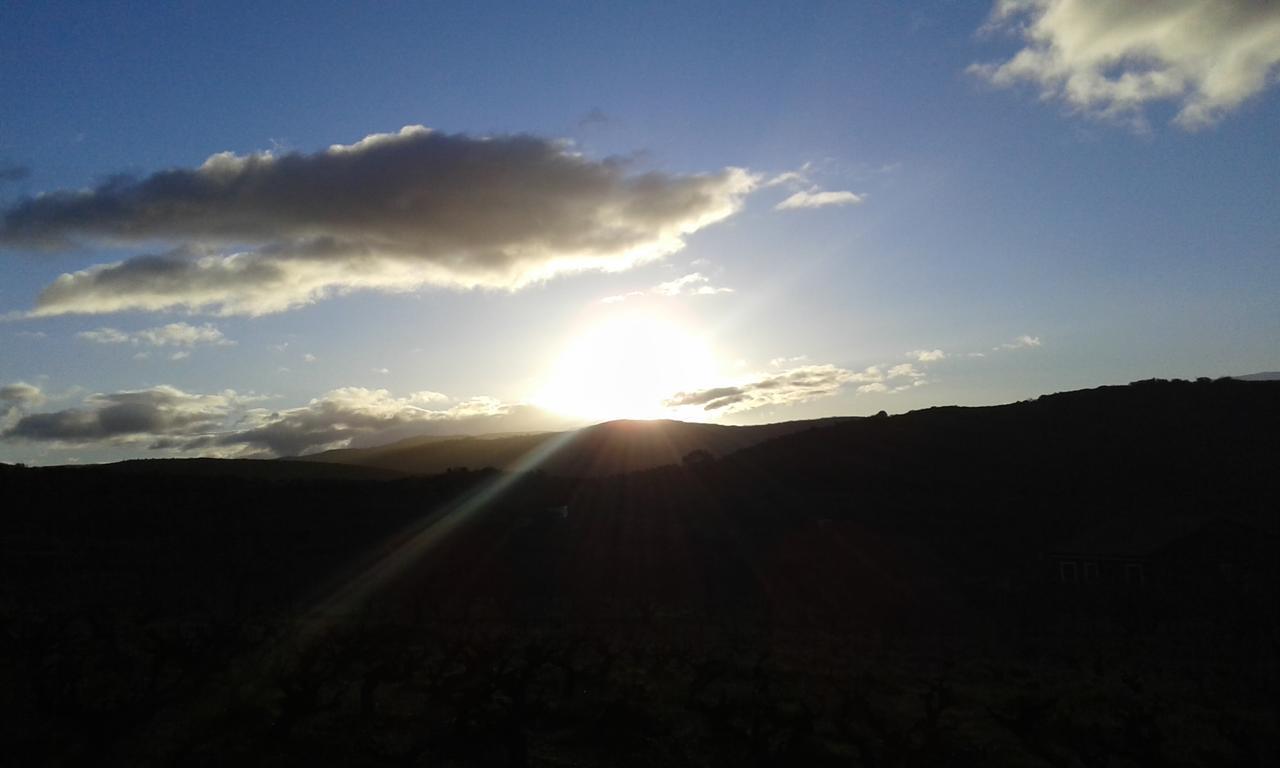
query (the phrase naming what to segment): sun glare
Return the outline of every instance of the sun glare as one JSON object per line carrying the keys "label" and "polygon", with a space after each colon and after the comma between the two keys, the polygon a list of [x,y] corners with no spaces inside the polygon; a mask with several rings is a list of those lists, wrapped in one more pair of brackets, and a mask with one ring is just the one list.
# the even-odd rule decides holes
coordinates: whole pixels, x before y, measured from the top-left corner
{"label": "sun glare", "polygon": [[714,378],[716,363],[711,349],[703,337],[654,312],[633,311],[594,321],[567,344],[554,363],[535,402],[542,407],[566,415],[591,420],[664,418],[674,414],[662,402],[679,391],[692,389]]}

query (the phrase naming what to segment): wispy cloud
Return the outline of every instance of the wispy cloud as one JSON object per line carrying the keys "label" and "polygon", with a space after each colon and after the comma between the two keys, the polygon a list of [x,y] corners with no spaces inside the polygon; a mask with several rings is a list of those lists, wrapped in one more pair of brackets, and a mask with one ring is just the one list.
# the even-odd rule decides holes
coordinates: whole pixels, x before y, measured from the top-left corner
{"label": "wispy cloud", "polygon": [[[178,322],[130,332],[108,327],[76,333],[77,337],[97,344],[127,344],[154,347],[175,347],[182,348],[176,355],[186,356],[191,348],[202,345],[219,346],[233,346],[236,342],[225,337],[222,331],[212,324],[193,325],[185,322]],[[172,359],[182,359],[175,355]]]}
{"label": "wispy cloud", "polygon": [[860,204],[865,200],[864,196],[848,191],[824,191],[816,189],[797,191],[776,205],[774,210],[808,209],[835,206]]}
{"label": "wispy cloud", "polygon": [[826,191],[812,181],[812,177],[815,172],[815,164],[807,161],[800,168],[775,175],[764,182],[762,186],[769,187],[783,186],[792,190],[792,194],[773,207],[778,211],[819,208],[823,207],[860,204],[865,200],[865,195],[846,190]]}
{"label": "wispy cloud", "polygon": [[665,407],[674,408],[693,406],[706,410],[728,414],[770,406],[789,405],[836,394],[845,383],[857,380],[857,373],[828,364],[803,366],[771,374],[760,375],[738,384],[677,393],[664,402]]}
{"label": "wispy cloud", "polygon": [[1041,339],[1037,336],[1032,336],[1023,334],[1010,342],[1003,343],[997,347],[993,347],[993,350],[1012,350],[1030,348],[1034,348],[1042,346]]}
{"label": "wispy cloud", "polygon": [[0,246],[70,249],[87,244],[171,244],[171,250],[63,274],[42,292],[31,315],[181,309],[226,315],[275,313],[353,290],[408,291],[427,285],[515,289],[562,274],[587,270],[620,271],[681,250],[685,236],[733,215],[759,180],[738,167],[705,174],[629,173],[626,161],[588,159],[560,142],[527,135],[475,137],[412,126],[310,154],[215,154],[199,167],[165,171],[140,179],[117,177],[91,190],[62,190],[18,202],[0,218]]}
{"label": "wispy cloud", "polygon": [[1007,61],[972,65],[968,70],[997,86],[1011,86],[1024,81],[1039,87],[1043,98],[1061,101],[1076,111],[1146,128],[1144,109],[1151,102],[1169,101],[1177,105],[1176,123],[1191,130],[1211,125],[1274,82],[1274,70],[1280,62],[1280,3],[1251,0],[1163,0],[1159,2],[1115,2],[1111,0],[998,0],[986,29],[1010,31],[1023,39],[1025,46]]}
{"label": "wispy cloud", "polygon": [[710,278],[698,272],[694,272],[672,280],[661,283],[646,290],[626,293],[607,297],[601,300],[605,303],[615,303],[624,301],[629,298],[650,295],[671,297],[685,295],[702,296],[723,294],[735,292],[732,288],[712,285]]}

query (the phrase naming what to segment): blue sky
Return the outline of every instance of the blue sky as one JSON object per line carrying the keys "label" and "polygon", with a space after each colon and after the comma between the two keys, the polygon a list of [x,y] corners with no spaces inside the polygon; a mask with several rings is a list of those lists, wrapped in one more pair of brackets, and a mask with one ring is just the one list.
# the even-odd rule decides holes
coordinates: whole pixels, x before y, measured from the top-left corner
{"label": "blue sky", "polygon": [[[130,4],[7,3],[0,12],[0,271],[0,461],[58,462],[169,455],[267,455],[373,443],[408,434],[548,428],[612,417],[661,415],[742,423],[1014,400],[1054,391],[1154,377],[1220,376],[1280,368],[1280,214],[1279,12],[1268,4],[1221,2],[1166,23],[1180,2],[1132,9],[1081,0],[1008,0],[1002,3],[806,3]],[[80,281],[56,302],[41,294],[61,276],[148,255],[165,254],[170,267],[246,254],[258,267],[286,269],[280,285],[237,283],[201,305],[192,286]],[[451,176],[328,175],[329,149],[378,134],[388,161],[492,156],[512,188],[447,198],[474,181],[476,167],[458,159]],[[144,185],[158,171],[207,182],[206,158],[226,151],[232,176],[256,155],[272,199],[221,197],[183,219]],[[439,209],[389,213],[406,190],[429,195]],[[318,199],[289,167],[341,183]],[[339,242],[339,255],[315,256],[316,233]],[[548,187],[547,166],[563,166],[567,187]],[[531,212],[529,227],[508,233],[513,211]],[[298,280],[324,281],[315,292],[293,296]]]}

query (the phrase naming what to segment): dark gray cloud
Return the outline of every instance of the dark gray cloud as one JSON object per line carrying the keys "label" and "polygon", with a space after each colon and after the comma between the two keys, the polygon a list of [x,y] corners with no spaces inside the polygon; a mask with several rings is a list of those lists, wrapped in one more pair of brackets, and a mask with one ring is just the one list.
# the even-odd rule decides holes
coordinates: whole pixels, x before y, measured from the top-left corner
{"label": "dark gray cloud", "polygon": [[34,315],[184,308],[231,314],[257,314],[278,311],[353,289],[410,290],[424,285],[517,288],[567,271],[624,269],[681,249],[684,236],[734,213],[757,179],[735,168],[707,175],[629,174],[625,161],[585,159],[563,143],[526,135],[483,138],[435,132],[416,126],[311,154],[214,155],[198,168],[168,170],[140,179],[117,177],[89,191],[59,191],[19,202],[2,214],[0,245],[57,250],[92,244],[171,243],[173,250],[62,275],[39,296]]}
{"label": "dark gray cloud", "polygon": [[[533,430],[541,426],[538,413],[527,406],[506,404],[485,396],[457,401],[438,393],[424,391],[396,398],[386,390],[350,387],[334,390],[300,407],[276,410],[254,407],[254,399],[230,391],[213,395],[187,393],[172,387],[162,386],[144,390],[87,396],[82,407],[32,414],[20,414],[0,435],[4,439],[76,446],[128,444],[171,453],[222,456],[278,456],[297,455],[335,447],[375,445],[417,435]],[[25,410],[44,402],[37,389],[21,383],[0,388],[0,407]]]}
{"label": "dark gray cloud", "polygon": [[281,411],[258,410],[249,413],[233,429],[217,438],[221,446],[238,446],[249,451],[261,451],[277,456],[298,455],[328,448],[341,447],[357,443],[376,444],[437,431],[431,427],[446,425],[445,433],[455,433],[464,425],[473,425],[509,416],[518,408],[490,398],[475,398],[444,406],[449,398],[438,393],[422,392],[403,398],[395,398],[386,390],[348,387],[332,391],[304,406]]}
{"label": "dark gray cloud", "polygon": [[92,395],[85,400],[86,407],[25,415],[2,435],[6,438],[72,444],[148,441],[164,437],[194,437],[215,430],[222,422],[235,400],[234,393],[219,395],[193,395],[171,387],[163,386],[145,390]]}

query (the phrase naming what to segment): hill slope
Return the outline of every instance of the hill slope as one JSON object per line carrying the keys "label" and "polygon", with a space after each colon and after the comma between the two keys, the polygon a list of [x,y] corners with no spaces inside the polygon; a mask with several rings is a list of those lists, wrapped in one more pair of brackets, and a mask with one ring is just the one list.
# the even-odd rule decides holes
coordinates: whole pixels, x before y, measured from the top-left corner
{"label": "hill slope", "polygon": [[[570,477],[602,477],[680,463],[687,454],[700,449],[719,457],[773,438],[837,423],[845,419],[824,419],[751,426],[731,426],[673,421],[612,421],[570,432],[446,438],[416,438],[368,449],[341,449],[298,458],[303,461],[370,467],[410,474],[435,474],[454,468],[541,469],[552,474]],[[545,448],[545,455],[534,452]]]}

